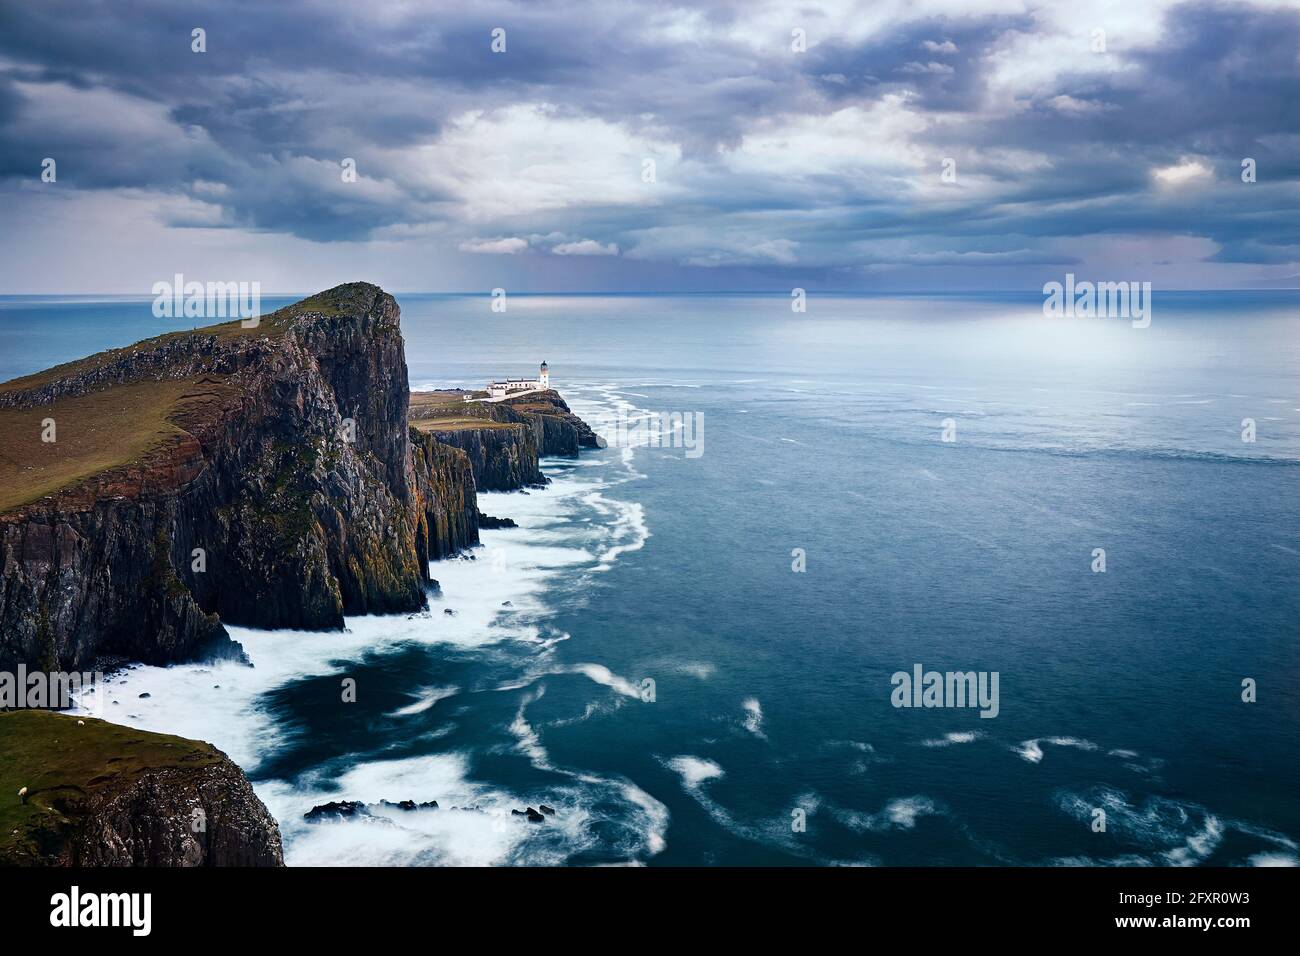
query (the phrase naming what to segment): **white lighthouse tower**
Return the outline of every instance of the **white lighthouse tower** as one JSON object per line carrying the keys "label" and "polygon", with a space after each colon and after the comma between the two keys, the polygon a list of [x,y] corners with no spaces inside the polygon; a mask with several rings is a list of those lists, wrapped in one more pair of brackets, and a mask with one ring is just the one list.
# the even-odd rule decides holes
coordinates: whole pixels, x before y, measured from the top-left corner
{"label": "white lighthouse tower", "polygon": [[549,389],[549,372],[547,363],[543,360],[540,366],[539,384],[541,389]]}

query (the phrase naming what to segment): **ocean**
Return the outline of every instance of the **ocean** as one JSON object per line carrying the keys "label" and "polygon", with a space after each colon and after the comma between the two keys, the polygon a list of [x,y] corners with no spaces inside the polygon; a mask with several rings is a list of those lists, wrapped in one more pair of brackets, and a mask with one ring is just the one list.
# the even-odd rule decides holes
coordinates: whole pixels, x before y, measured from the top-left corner
{"label": "ocean", "polygon": [[[546,459],[546,488],[480,496],[483,512],[517,520],[518,529],[484,531],[480,549],[431,567],[441,586],[426,615],[350,618],[346,633],[232,631],[253,663],[132,668],[111,678],[108,719],[211,741],[242,765],[281,826],[289,865],[1114,865],[1295,865],[1300,855],[1300,295],[1289,293],[1157,293],[1149,329],[1118,319],[1046,319],[1041,296],[809,296],[807,313],[793,313],[787,295],[511,296],[502,315],[483,296],[399,295],[412,387],[473,386],[549,364],[553,386],[611,445],[575,459]],[[0,377],[6,378],[177,327],[152,316],[148,299],[0,298]],[[997,673],[997,708],[894,706],[895,674],[922,671]],[[439,810],[377,810],[371,818],[309,824],[303,813],[328,800],[438,800]],[[542,803],[557,811],[540,824],[510,814]],[[342,702],[343,679],[356,680],[356,702]]]}

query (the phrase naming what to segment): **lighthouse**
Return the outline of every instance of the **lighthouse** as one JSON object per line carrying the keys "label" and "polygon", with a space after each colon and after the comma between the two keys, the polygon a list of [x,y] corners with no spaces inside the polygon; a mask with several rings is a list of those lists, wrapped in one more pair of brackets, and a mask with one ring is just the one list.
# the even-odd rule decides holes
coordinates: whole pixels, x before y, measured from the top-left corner
{"label": "lighthouse", "polygon": [[548,366],[545,360],[543,360],[540,366],[539,384],[542,389],[549,389],[549,373]]}

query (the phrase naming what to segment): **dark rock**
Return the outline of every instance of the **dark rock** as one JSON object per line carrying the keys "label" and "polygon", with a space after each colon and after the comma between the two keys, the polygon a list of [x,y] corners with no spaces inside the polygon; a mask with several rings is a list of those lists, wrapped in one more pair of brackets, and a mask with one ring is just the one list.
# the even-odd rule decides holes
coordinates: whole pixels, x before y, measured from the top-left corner
{"label": "dark rock", "polygon": [[[471,463],[464,452],[412,427],[408,430],[414,474],[414,508],[416,545],[422,565],[427,570],[427,562],[452,556],[479,543],[477,497],[477,488]],[[437,582],[426,576],[426,585],[436,592],[440,590]]]}
{"label": "dark rock", "polygon": [[315,806],[304,815],[304,819],[310,822],[318,822],[329,819],[347,819],[372,816],[366,805],[359,801],[332,801],[325,804]]}
{"label": "dark rock", "polygon": [[554,815],[556,810],[544,804],[540,804],[538,808],[543,814],[550,815]]}
{"label": "dark rock", "polygon": [[457,612],[450,608],[445,608],[443,613],[447,616],[456,616]]}
{"label": "dark rock", "polygon": [[528,807],[526,812],[527,820],[532,823],[545,822],[545,817],[532,807]]}
{"label": "dark rock", "polygon": [[494,529],[517,528],[518,524],[512,518],[499,518],[480,513],[479,518],[479,529]]}

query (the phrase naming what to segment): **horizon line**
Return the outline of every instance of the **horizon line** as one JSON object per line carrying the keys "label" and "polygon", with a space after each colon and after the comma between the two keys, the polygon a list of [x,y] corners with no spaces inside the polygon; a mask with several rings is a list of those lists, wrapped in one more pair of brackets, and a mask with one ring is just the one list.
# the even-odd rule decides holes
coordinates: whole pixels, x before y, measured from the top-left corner
{"label": "horizon line", "polygon": [[[507,292],[508,297],[608,297],[613,296],[636,297],[667,296],[789,296],[792,292],[785,290],[760,290],[727,289],[717,290],[531,291]],[[1040,295],[1045,294],[1039,289],[969,289],[929,290],[919,289],[873,290],[837,289],[811,290],[806,287],[802,287],[807,295],[866,296],[907,296]],[[0,292],[0,299],[48,297],[133,299],[149,301],[157,297],[148,293],[72,292]],[[1300,292],[1300,286],[1276,287],[1206,288],[1153,289],[1153,293],[1170,294]],[[376,283],[369,283],[392,295],[423,295],[457,297],[491,297],[491,290],[479,291],[392,290]],[[308,297],[338,286],[310,291],[274,292],[259,292],[263,296],[273,298],[297,296]]]}

